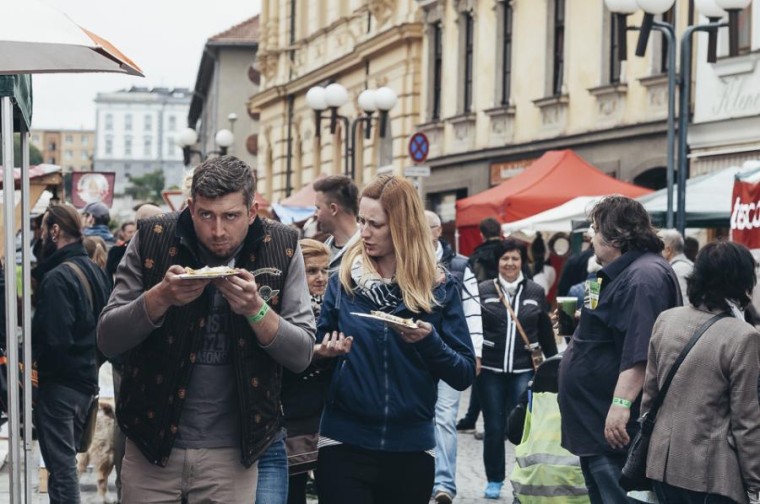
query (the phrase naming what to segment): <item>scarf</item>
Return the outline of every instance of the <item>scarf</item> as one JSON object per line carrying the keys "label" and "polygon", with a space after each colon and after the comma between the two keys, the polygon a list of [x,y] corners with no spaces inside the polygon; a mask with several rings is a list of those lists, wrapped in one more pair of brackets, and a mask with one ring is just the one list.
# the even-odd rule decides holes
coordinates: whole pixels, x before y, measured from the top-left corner
{"label": "scarf", "polygon": [[518,289],[520,284],[524,279],[522,272],[521,271],[517,278],[514,282],[509,282],[504,279],[500,274],[499,281],[502,288],[509,296],[510,298],[514,297]]}
{"label": "scarf", "polygon": [[374,270],[367,271],[364,267],[363,261],[361,256],[357,256],[354,260],[351,269],[351,276],[356,286],[355,292],[359,293],[370,299],[382,311],[391,311],[402,301],[400,289],[394,278],[388,279],[383,278]]}

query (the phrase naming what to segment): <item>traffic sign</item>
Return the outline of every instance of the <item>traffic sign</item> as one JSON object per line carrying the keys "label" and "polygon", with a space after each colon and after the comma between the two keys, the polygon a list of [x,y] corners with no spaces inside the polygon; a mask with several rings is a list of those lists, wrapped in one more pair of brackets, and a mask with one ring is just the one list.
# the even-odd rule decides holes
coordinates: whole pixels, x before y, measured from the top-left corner
{"label": "traffic sign", "polygon": [[416,133],[410,138],[408,146],[408,152],[412,160],[416,163],[422,163],[428,158],[430,145],[427,136],[423,133],[419,132]]}
{"label": "traffic sign", "polygon": [[409,177],[426,177],[430,176],[431,171],[429,166],[425,165],[417,165],[404,168],[404,176]]}
{"label": "traffic sign", "polygon": [[184,206],[187,198],[184,192],[180,190],[166,190],[162,192],[163,198],[172,211],[177,211],[181,210]]}

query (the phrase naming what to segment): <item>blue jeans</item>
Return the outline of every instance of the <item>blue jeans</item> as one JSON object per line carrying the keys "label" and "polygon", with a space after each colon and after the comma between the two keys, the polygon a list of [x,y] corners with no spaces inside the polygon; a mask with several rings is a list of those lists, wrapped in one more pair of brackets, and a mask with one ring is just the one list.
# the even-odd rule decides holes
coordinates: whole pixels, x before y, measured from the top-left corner
{"label": "blue jeans", "polygon": [[54,383],[47,383],[39,388],[38,402],[34,412],[34,418],[40,450],[49,474],[48,489],[50,503],[78,504],[80,500],[79,483],[76,468],[77,446],[81,438],[92,396],[65,386]]}
{"label": "blue jeans", "polygon": [[261,457],[258,461],[258,482],[257,486],[255,504],[287,504],[288,492],[288,467],[287,456],[284,437],[281,436],[278,440],[274,441]]}
{"label": "blue jeans", "polygon": [[483,370],[477,379],[478,396],[481,405],[484,423],[483,457],[487,480],[491,482],[503,482],[505,478],[505,442],[506,420],[508,415],[518,402],[533,376],[533,372],[517,373],[500,373],[488,370]]}
{"label": "blue jeans", "polygon": [[727,497],[719,495],[693,491],[672,486],[666,483],[657,481],[653,481],[653,488],[656,494],[660,504],[735,504],[735,501]]}
{"label": "blue jeans", "polygon": [[460,393],[440,379],[438,386],[438,396],[435,411],[435,435],[436,443],[435,476],[433,492],[442,491],[449,493],[452,497],[456,495],[456,480],[457,433],[456,428],[457,416],[460,397]]}
{"label": "blue jeans", "polygon": [[623,490],[619,483],[622,468],[625,462],[625,455],[610,455],[580,456],[581,467],[589,494],[591,504],[630,503],[639,502],[626,496],[627,492]]}

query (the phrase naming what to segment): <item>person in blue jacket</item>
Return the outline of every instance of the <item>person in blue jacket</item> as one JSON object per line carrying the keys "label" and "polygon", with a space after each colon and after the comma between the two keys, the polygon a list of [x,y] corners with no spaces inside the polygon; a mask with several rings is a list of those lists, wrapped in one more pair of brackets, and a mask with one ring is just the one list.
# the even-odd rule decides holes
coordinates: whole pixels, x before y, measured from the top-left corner
{"label": "person in blue jacket", "polygon": [[[457,285],[451,276],[437,267],[430,233],[422,203],[413,184],[400,177],[384,175],[370,182],[361,194],[358,218],[361,239],[346,251],[339,273],[331,278],[324,299],[317,333],[321,343],[320,356],[335,356],[335,365],[321,422],[318,465],[318,493],[321,504],[373,504],[377,503],[424,504],[430,500],[434,476],[434,421],[438,379],[458,390],[465,390],[475,379],[475,355],[463,312]],[[376,311],[412,319],[416,322],[410,327],[359,316]]]}

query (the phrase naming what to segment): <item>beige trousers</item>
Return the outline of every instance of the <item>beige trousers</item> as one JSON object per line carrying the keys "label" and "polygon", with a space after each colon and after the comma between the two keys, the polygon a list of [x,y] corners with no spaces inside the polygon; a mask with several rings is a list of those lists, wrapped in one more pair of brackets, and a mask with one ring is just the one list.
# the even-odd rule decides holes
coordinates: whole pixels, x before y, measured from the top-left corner
{"label": "beige trousers", "polygon": [[166,468],[150,464],[133,442],[127,439],[125,454],[122,465],[122,503],[127,504],[179,504],[184,499],[189,503],[250,504],[255,499],[258,474],[257,463],[247,470],[240,462],[240,450],[236,448],[198,449],[173,449]]}

